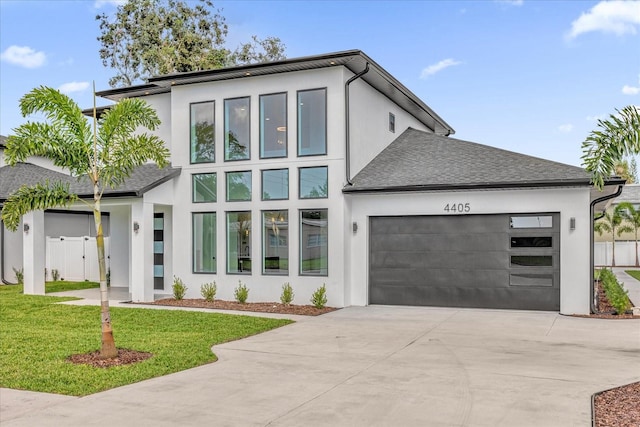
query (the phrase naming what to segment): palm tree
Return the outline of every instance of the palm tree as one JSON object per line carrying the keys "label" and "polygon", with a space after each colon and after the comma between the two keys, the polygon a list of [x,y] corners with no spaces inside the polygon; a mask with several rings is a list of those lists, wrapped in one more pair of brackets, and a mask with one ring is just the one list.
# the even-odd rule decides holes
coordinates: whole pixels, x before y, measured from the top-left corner
{"label": "palm tree", "polygon": [[621,208],[621,204],[618,204],[611,212],[605,212],[603,217],[594,224],[594,229],[600,236],[604,232],[612,234],[612,266],[616,267],[615,258],[615,239],[616,229],[619,237],[622,233],[619,228],[624,218],[623,213],[624,208]]}
{"label": "palm tree", "polygon": [[628,202],[623,202],[618,205],[621,210],[621,214],[626,223],[619,227],[619,235],[626,232],[633,232],[635,237],[635,265],[636,267],[640,266],[638,254],[638,232],[640,228],[640,209],[636,210],[632,204]]}
{"label": "palm tree", "polygon": [[582,145],[583,157],[583,164],[587,171],[591,172],[594,185],[601,190],[604,185],[604,179],[610,177],[615,171],[616,163],[621,161],[626,155],[640,155],[640,109],[632,104],[620,110],[616,110],[617,114],[613,114],[606,120],[598,120],[598,130],[593,130]]}
{"label": "palm tree", "polygon": [[94,87],[94,110],[93,127],[76,103],[69,97],[52,88],[41,86],[24,95],[20,100],[20,107],[23,117],[39,112],[44,115],[46,121],[25,123],[14,130],[14,135],[8,137],[5,152],[7,163],[11,165],[24,161],[30,156],[41,156],[52,160],[54,165],[68,169],[73,177],[88,177],[93,186],[93,200],[80,200],[77,194],[71,193],[68,184],[44,182],[31,187],[23,186],[7,199],[2,210],[2,219],[8,229],[16,230],[21,217],[27,212],[69,205],[79,200],[89,206],[93,210],[96,233],[100,278],[102,343],[100,353],[102,359],[117,357],[118,352],[114,341],[110,315],[106,277],[104,238],[101,219],[101,199],[105,188],[114,188],[123,183],[135,168],[151,160],[161,167],[166,166],[169,153],[161,139],[156,136],[138,131],[140,127],[153,130],[161,123],[152,107],[139,99],[124,99],[107,110],[98,120],[96,116]]}

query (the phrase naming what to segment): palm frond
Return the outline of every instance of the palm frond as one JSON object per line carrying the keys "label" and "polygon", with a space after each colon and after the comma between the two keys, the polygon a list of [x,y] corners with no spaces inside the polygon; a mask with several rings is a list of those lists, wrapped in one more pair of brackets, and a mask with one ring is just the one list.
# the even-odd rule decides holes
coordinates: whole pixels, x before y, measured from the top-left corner
{"label": "palm frond", "polygon": [[23,186],[15,192],[4,202],[1,217],[7,229],[14,231],[16,230],[23,215],[34,210],[42,210],[69,205],[77,200],[77,196],[69,192],[69,185],[58,182],[51,183],[47,181],[44,183],[39,183],[33,186]]}

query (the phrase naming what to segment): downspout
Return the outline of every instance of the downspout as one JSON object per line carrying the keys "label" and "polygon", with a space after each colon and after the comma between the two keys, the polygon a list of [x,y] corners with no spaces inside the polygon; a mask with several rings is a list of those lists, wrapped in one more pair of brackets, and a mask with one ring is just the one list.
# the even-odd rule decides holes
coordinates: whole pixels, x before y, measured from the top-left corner
{"label": "downspout", "polygon": [[349,98],[349,85],[354,81],[361,77],[369,71],[369,63],[367,62],[364,70],[353,76],[345,83],[345,121],[346,125],[345,134],[345,146],[346,152],[345,156],[346,166],[345,170],[346,172],[346,181],[349,186],[353,185],[350,175],[350,129]]}
{"label": "downspout", "polygon": [[595,304],[594,283],[594,271],[595,267],[594,262],[594,235],[593,222],[596,220],[601,218],[604,214],[595,219],[594,214],[594,208],[597,203],[618,197],[622,192],[624,185],[619,185],[617,190],[615,193],[595,199],[590,203],[590,219],[592,217],[590,229],[590,287],[590,305],[591,313],[597,314],[598,312]]}

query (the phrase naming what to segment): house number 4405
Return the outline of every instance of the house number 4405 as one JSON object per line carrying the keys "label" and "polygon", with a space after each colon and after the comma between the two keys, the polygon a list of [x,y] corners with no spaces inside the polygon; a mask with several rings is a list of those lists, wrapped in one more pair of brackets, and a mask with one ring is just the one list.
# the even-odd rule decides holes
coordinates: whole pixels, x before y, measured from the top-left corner
{"label": "house number 4405", "polygon": [[448,213],[466,213],[470,212],[470,203],[452,203],[450,204],[446,204],[445,208],[444,206],[444,211]]}

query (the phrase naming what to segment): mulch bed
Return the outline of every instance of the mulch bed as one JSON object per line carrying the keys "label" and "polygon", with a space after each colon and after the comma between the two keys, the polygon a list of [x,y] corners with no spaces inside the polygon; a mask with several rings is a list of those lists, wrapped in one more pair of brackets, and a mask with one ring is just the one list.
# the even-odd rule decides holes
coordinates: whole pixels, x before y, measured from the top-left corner
{"label": "mulch bed", "polygon": [[596,291],[598,298],[597,305],[597,309],[598,313],[594,314],[586,315],[573,315],[576,317],[601,318],[602,319],[640,319],[640,316],[635,316],[631,313],[619,314],[615,314],[615,309],[609,302],[602,287],[600,282],[596,282]]}
{"label": "mulch bed", "polygon": [[594,403],[594,409],[595,427],[636,427],[640,426],[640,382],[636,382],[628,385],[605,391],[595,396]]}
{"label": "mulch bed", "polygon": [[119,348],[117,357],[109,359],[101,359],[99,350],[83,354],[75,354],[68,357],[67,361],[76,364],[86,364],[94,367],[105,368],[131,364],[143,361],[150,358],[154,355],[151,353]]}
{"label": "mulch bed", "polygon": [[337,308],[331,307],[317,308],[311,305],[293,305],[295,304],[286,305],[274,302],[268,302],[240,303],[236,301],[229,301],[221,300],[207,301],[203,299],[186,299],[178,300],[171,298],[167,298],[148,303],[142,303],[148,305],[156,305],[214,309],[244,311],[267,313],[274,313],[295,315],[316,316],[337,310]]}

